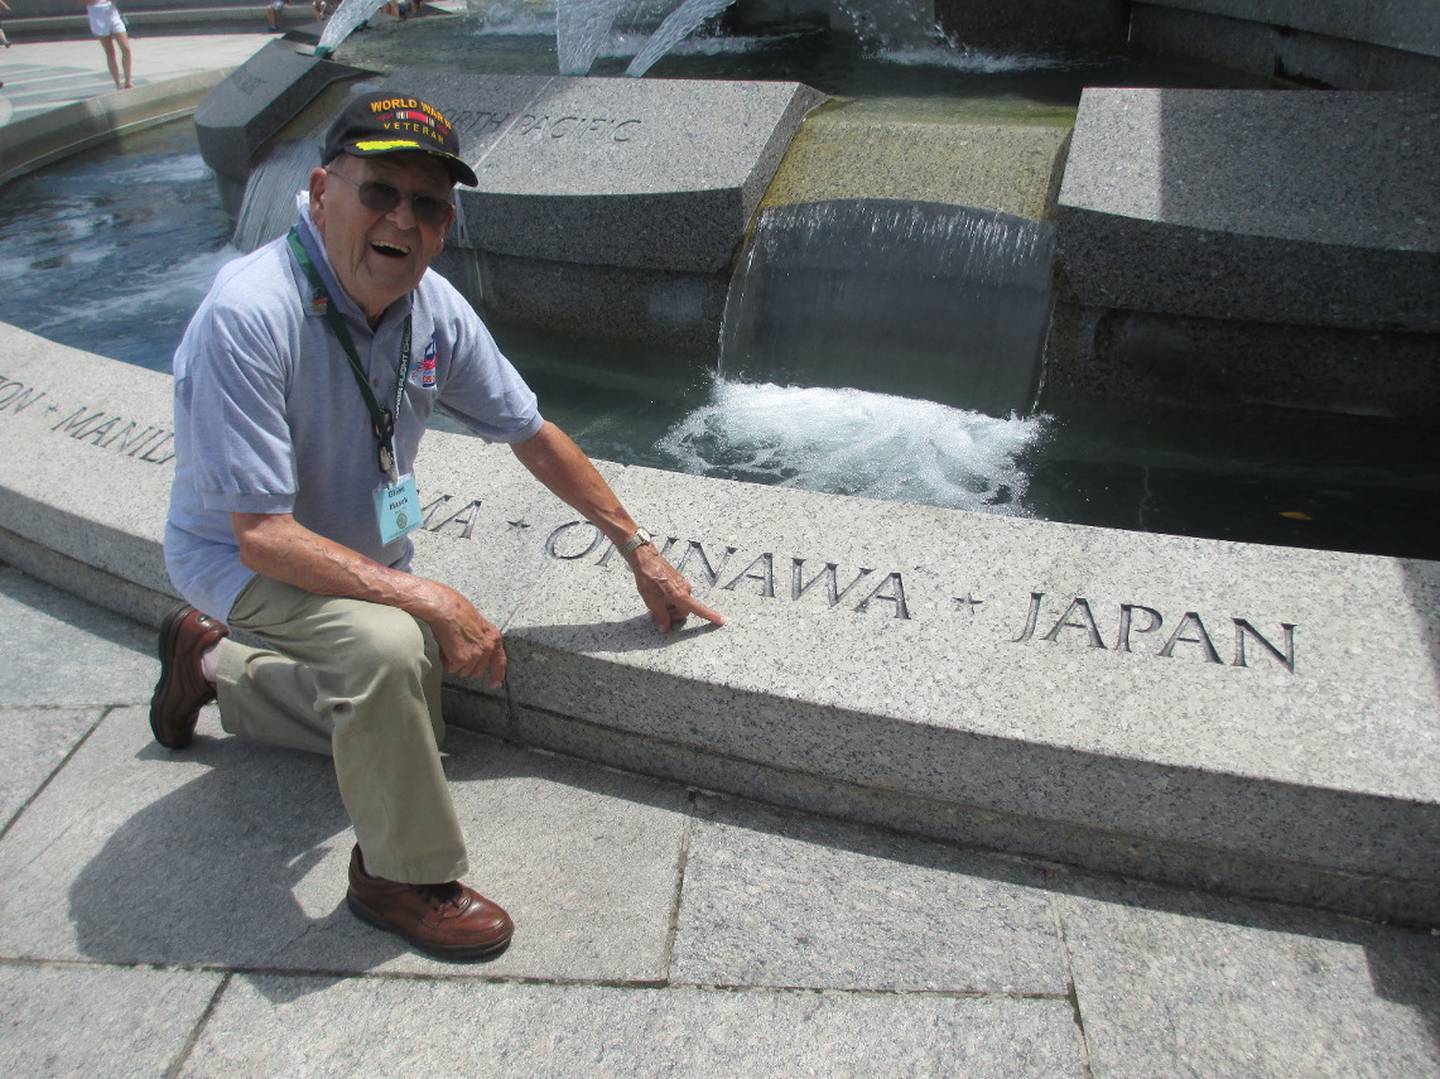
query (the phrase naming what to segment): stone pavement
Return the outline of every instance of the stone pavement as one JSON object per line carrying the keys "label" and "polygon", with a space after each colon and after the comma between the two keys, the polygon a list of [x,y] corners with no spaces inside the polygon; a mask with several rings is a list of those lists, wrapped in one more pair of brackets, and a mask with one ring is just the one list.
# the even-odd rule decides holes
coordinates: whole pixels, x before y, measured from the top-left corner
{"label": "stone pavement", "polygon": [[[104,54],[97,40],[80,40],[42,41],[16,41],[11,48],[0,50],[0,126],[73,102],[114,92]],[[133,58],[133,78],[137,88],[184,75],[238,66],[274,37],[262,32],[264,24],[257,4],[257,31],[251,32],[165,36],[130,35]]]}
{"label": "stone pavement", "polygon": [[389,1075],[442,1068],[484,1075],[604,1075],[1345,1076],[1428,1076],[1440,1070],[1440,938],[1327,914],[1142,885],[762,806],[453,730],[446,767],[472,848],[472,881],[511,909],[519,926],[510,950],[487,964],[436,963],[355,920],[342,903],[350,832],[326,760],[230,739],[209,709],[194,747],[172,754],[151,741],[145,709],[157,670],[152,631],[0,567],[0,1075]]}

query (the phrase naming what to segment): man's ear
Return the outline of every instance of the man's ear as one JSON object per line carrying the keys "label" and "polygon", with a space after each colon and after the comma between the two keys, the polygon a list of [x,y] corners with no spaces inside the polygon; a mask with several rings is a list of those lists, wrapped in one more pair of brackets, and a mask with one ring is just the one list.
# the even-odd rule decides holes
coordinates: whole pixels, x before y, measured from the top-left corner
{"label": "man's ear", "polygon": [[328,175],[325,169],[318,166],[311,171],[308,180],[309,208],[311,219],[317,229],[323,236],[324,220],[324,200]]}

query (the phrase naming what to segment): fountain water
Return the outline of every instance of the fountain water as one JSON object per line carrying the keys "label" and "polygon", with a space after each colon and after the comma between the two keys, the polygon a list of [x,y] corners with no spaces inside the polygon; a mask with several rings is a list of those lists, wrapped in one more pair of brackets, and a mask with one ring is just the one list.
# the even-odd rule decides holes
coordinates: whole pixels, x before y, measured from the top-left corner
{"label": "fountain water", "polygon": [[735,0],[685,0],[669,14],[628,66],[625,75],[641,77],[680,41],[689,35],[705,21],[729,7]]}
{"label": "fountain water", "polygon": [[556,38],[559,72],[563,75],[583,75],[588,73],[607,38],[625,0],[574,0],[568,3],[556,3]]}
{"label": "fountain water", "polygon": [[292,140],[276,144],[267,155],[251,172],[237,219],[232,243],[239,251],[247,253],[285,233],[294,221],[296,211],[295,198],[306,186],[308,174],[320,161],[315,142],[308,140]]}
{"label": "fountain water", "polygon": [[336,47],[383,6],[386,0],[343,0],[326,24],[314,54],[322,58],[331,55]]}
{"label": "fountain water", "polygon": [[792,204],[766,210],[727,300],[721,340],[721,376],[813,386],[854,387],[928,399],[1001,417],[1029,412],[1038,390],[1042,349],[1051,306],[1050,268],[1054,242],[1053,224],[962,206],[872,199]]}

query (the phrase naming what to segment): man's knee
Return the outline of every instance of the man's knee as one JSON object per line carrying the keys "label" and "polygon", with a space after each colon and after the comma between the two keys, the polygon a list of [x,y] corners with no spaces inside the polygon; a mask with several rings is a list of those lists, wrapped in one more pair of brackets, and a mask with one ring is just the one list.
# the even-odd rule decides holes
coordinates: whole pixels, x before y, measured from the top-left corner
{"label": "man's knee", "polygon": [[342,655],[337,658],[348,668],[376,673],[413,671],[426,661],[426,638],[420,626],[412,616],[397,608],[380,605],[369,605],[364,617],[356,619],[345,642]]}

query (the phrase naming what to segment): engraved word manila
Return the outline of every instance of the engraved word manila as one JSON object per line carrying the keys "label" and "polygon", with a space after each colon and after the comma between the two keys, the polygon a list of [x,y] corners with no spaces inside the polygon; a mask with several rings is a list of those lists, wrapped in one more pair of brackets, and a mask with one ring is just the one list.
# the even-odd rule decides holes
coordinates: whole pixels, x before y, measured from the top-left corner
{"label": "engraved word manila", "polygon": [[[1209,623],[1199,610],[1187,610],[1169,617],[1153,606],[1131,600],[1104,605],[1080,594],[1058,599],[1040,591],[1030,592],[1021,624],[999,628],[1015,646],[1065,645],[1100,652],[1144,652],[1165,659],[1186,658],[1205,663],[1246,669],[1260,662],[1277,664],[1292,675],[1297,672],[1296,623],[1286,622],[1262,628],[1246,617],[1209,615]],[[770,551],[754,553],[686,537],[666,535],[661,548],[683,574],[720,591],[748,592],[766,600],[797,602],[809,596],[829,609],[846,609],[856,615],[884,614],[907,622],[913,619],[904,573],[861,566],[844,567],[832,561]],[[0,417],[38,410],[49,433],[156,466],[173,460],[173,430],[89,406],[62,403],[36,387],[0,375]],[[551,559],[603,569],[612,564],[616,549],[593,525],[578,519],[541,530],[544,553]],[[423,529],[461,541],[472,541],[482,520],[482,499],[463,500],[444,492],[422,505]],[[951,597],[951,610],[957,616],[974,622],[986,600],[967,593]],[[528,521],[503,521],[504,528],[529,529]]]}

